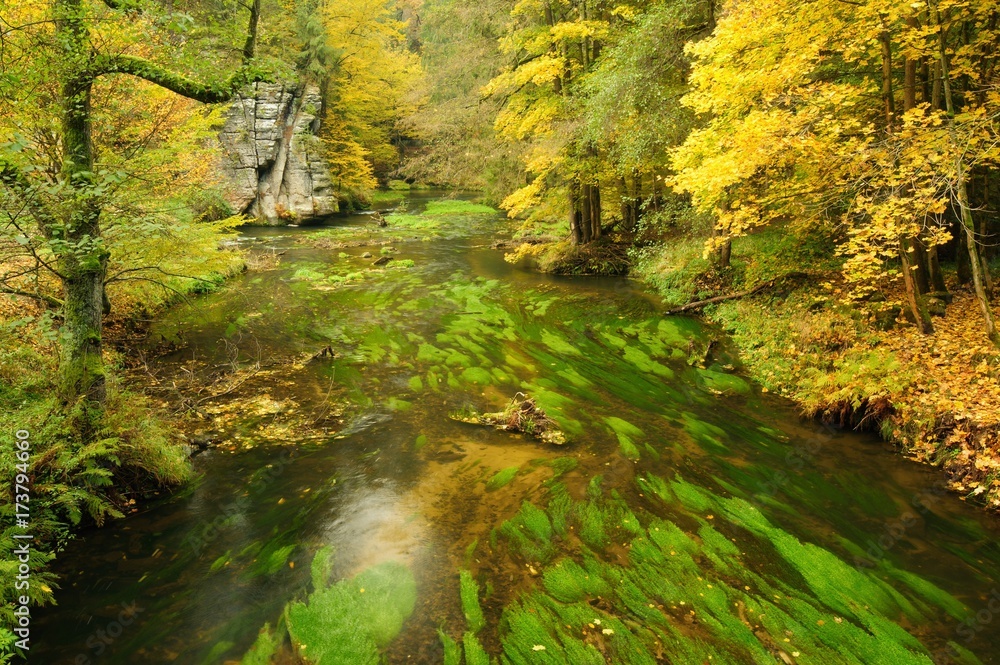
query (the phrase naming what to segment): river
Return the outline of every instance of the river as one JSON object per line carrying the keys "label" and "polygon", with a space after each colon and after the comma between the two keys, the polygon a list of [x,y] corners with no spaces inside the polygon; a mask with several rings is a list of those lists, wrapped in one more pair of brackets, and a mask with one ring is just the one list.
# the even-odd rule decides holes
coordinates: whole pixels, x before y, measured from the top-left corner
{"label": "river", "polygon": [[[340,215],[321,227],[246,229],[243,243],[274,268],[244,273],[219,290],[171,308],[151,330],[146,380],[168,410],[185,403],[196,415],[185,435],[214,444],[194,459],[199,478],[180,492],[148,503],[130,517],[81,534],[57,557],[58,603],[35,618],[31,663],[237,663],[266,624],[279,627],[275,663],[299,662],[291,647],[326,662],[367,662],[363,657],[309,652],[309,628],[290,607],[316,588],[375,569],[396,571],[383,599],[405,622],[373,640],[388,663],[442,663],[440,630],[461,642],[464,632],[502,662],[731,663],[1000,663],[1000,528],[996,519],[939,490],[937,472],[897,457],[874,437],[802,421],[791,405],[743,379],[723,332],[689,318],[662,318],[656,298],[626,279],[545,276],[509,264],[489,245],[502,223],[498,215],[415,192],[382,229],[367,215]],[[453,414],[501,410],[518,392],[531,396],[567,436],[565,445],[457,421]],[[486,626],[480,630],[459,595],[459,570],[477,582]],[[327,581],[317,580],[311,562],[318,551],[332,555]],[[374,622],[343,618],[359,636]],[[384,268],[371,265],[381,255],[393,258]]]}

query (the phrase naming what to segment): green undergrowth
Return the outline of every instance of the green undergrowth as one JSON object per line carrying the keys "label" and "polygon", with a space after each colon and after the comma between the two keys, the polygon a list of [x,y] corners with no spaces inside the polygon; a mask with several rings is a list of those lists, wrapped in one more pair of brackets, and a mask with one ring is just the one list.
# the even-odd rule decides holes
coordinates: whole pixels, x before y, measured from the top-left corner
{"label": "green undergrowth", "polygon": [[[665,661],[686,665],[759,663],[929,665],[934,662],[928,643],[940,649],[942,642],[923,642],[900,625],[933,625],[944,636],[950,632],[949,624],[964,618],[969,609],[930,582],[881,562],[877,569],[856,568],[829,549],[804,541],[772,523],[759,509],[741,499],[723,497],[676,477],[670,480],[647,473],[638,477],[636,489],[648,497],[642,509],[633,510],[618,491],[606,488],[600,475],[592,479],[581,497],[574,498],[561,482],[550,483],[547,501],[526,503],[494,532],[490,542],[494,557],[510,556],[515,564],[539,569],[539,577],[528,577],[506,601],[496,623],[487,623],[501,649],[490,657],[506,665],[549,663],[649,665]],[[469,610],[479,594],[471,573],[463,570],[460,587],[463,607],[473,636],[479,631],[479,616]],[[447,662],[458,662],[458,628],[441,632]],[[965,663],[980,662],[953,644]],[[614,422],[615,430],[638,436],[629,426]]]}
{"label": "green undergrowth", "polygon": [[315,553],[311,569],[312,591],[306,599],[288,603],[275,629],[266,624],[254,644],[241,661],[242,665],[262,665],[283,658],[282,654],[293,652],[301,662],[313,665],[377,665],[382,662],[382,653],[401,631],[405,622],[413,612],[417,595],[415,577],[406,565],[392,561],[374,565],[352,577],[331,583],[332,549],[324,548]]}
{"label": "green undergrowth", "polygon": [[787,226],[773,226],[733,240],[730,267],[722,270],[716,269],[705,255],[707,235],[681,235],[651,246],[632,251],[632,275],[648,284],[662,295],[667,306],[678,306],[693,301],[718,295],[722,292],[737,292],[783,275],[792,270],[828,271],[838,268],[841,260],[834,255],[833,239],[826,236],[800,236]]}
{"label": "green undergrowth", "polygon": [[[106,409],[93,430],[83,434],[78,424],[93,417],[84,417],[83,406],[64,407],[57,397],[57,370],[54,332],[48,319],[26,319],[0,324],[0,429],[8,434],[0,439],[0,476],[2,480],[0,511],[4,524],[0,549],[0,570],[6,580],[13,580],[18,562],[13,552],[15,533],[24,533],[14,526],[14,491],[18,475],[30,477],[30,507],[31,533],[35,538],[31,553],[32,584],[26,591],[16,592],[12,584],[0,585],[0,615],[3,625],[12,625],[13,598],[26,594],[34,607],[52,602],[57,580],[44,568],[77,527],[120,517],[148,493],[186,481],[190,472],[187,457],[166,424],[156,417],[144,397],[121,385],[113,373],[108,376]],[[29,457],[26,468],[16,458],[14,431],[29,431]],[[6,634],[0,629],[0,642]]]}
{"label": "green undergrowth", "polygon": [[708,313],[710,318],[724,326],[741,352],[741,357],[756,380],[770,390],[792,398],[811,414],[821,413],[832,405],[847,404],[856,409],[867,403],[890,400],[909,391],[918,379],[905,373],[891,351],[869,343],[872,333],[869,323],[856,313],[844,308],[828,308],[808,311],[819,295],[815,289],[807,286],[792,292],[778,302],[766,298],[723,303]]}

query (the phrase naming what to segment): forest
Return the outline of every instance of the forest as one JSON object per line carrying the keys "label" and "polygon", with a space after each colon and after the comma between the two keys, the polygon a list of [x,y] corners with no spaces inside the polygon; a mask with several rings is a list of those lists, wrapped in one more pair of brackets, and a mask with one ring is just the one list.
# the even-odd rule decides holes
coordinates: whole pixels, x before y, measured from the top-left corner
{"label": "forest", "polygon": [[547,664],[997,664],[1000,540],[1000,4],[977,0],[791,2],[775,0],[0,0],[0,663]]}

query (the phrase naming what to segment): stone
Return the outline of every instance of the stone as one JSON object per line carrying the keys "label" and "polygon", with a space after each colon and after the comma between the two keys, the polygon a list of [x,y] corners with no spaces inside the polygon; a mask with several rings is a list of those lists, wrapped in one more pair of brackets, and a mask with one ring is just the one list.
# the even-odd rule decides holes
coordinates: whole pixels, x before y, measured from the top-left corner
{"label": "stone", "polygon": [[942,299],[930,297],[926,299],[926,304],[929,314],[932,316],[944,317],[947,313],[947,303]]}
{"label": "stone", "polygon": [[371,252],[365,252],[362,254],[362,258],[371,258],[372,256]]}
{"label": "stone", "polygon": [[236,210],[268,225],[293,224],[322,218],[338,211],[338,200],[330,175],[330,168],[322,153],[317,114],[321,104],[319,89],[314,85],[296,86],[279,83],[255,83],[246,93],[231,104],[219,138],[226,156],[223,167],[226,178],[226,200]]}

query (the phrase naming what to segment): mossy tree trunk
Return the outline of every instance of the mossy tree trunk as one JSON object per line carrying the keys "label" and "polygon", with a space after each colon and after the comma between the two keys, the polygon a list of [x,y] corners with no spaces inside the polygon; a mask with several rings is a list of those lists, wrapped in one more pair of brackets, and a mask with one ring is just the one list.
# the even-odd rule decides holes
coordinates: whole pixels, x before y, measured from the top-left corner
{"label": "mossy tree trunk", "polygon": [[[53,0],[52,8],[56,43],[62,65],[60,72],[63,156],[61,176],[67,194],[58,210],[43,217],[42,230],[56,248],[58,269],[64,292],[63,325],[61,330],[60,391],[62,399],[70,405],[84,399],[89,415],[100,411],[106,396],[105,369],[102,356],[102,321],[105,300],[105,277],[109,254],[100,234],[104,186],[96,175],[91,122],[91,93],[94,82],[101,76],[119,74],[136,76],[198,101],[213,103],[228,100],[239,86],[252,80],[242,69],[224,86],[206,86],[171,72],[145,59],[122,55],[102,55],[93,51],[87,23],[90,18],[82,0]],[[248,60],[253,57],[259,18],[259,2],[254,1],[244,54]],[[104,0],[111,9],[125,11],[124,7],[114,0]]]}
{"label": "mossy tree trunk", "polygon": [[64,289],[64,323],[61,335],[60,389],[65,400],[73,401],[82,396],[91,402],[102,403],[105,397],[105,373],[102,358],[102,320],[104,293],[104,280],[108,254],[101,240],[100,224],[101,204],[95,181],[93,145],[91,135],[91,94],[93,79],[87,72],[88,36],[82,17],[83,8],[80,0],[55,0],[56,40],[63,50],[62,55],[66,68],[62,84],[63,180],[69,187],[68,205],[48,233],[52,239],[63,244],[58,263]]}

